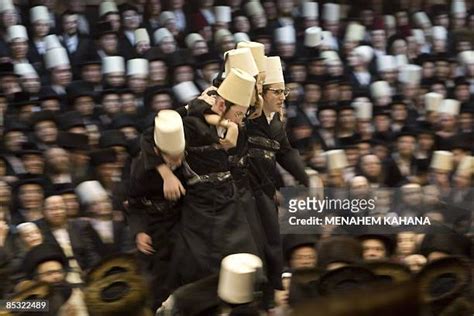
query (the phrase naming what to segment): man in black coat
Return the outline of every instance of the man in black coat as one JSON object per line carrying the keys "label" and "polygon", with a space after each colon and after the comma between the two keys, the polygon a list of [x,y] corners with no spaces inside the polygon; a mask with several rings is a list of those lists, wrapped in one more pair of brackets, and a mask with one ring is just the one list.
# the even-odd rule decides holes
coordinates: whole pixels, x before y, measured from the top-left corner
{"label": "man in black coat", "polygon": [[[180,216],[180,207],[179,199],[185,192],[180,180],[173,174],[181,174],[180,166],[184,158],[184,130],[181,118],[177,112],[164,109],[156,119],[154,128],[147,130],[142,136],[142,151],[132,162],[129,188],[128,193],[128,203],[127,216],[132,236],[140,253],[149,273],[153,276],[152,285],[155,293],[153,305],[158,308],[171,292],[171,283],[167,283],[169,272],[169,266],[172,255],[176,225]],[[166,121],[162,115],[171,114],[172,121]],[[173,186],[177,191],[169,190]]]}

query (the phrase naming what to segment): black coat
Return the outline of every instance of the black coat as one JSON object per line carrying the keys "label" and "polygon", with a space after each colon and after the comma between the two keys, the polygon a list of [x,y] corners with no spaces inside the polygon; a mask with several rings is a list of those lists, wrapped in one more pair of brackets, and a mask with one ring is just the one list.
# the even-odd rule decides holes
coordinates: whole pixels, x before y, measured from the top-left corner
{"label": "black coat", "polygon": [[[72,220],[68,220],[67,229],[71,243],[71,245],[74,256],[82,270],[87,270],[99,262],[101,258],[99,251],[94,243],[93,237],[91,235],[91,231],[93,229],[88,221],[79,219]],[[46,243],[51,243],[60,246],[56,240],[50,227],[44,219],[41,219],[36,222],[43,235],[44,241]]]}
{"label": "black coat", "polygon": [[[265,192],[272,199],[277,189],[275,180],[276,168],[276,161],[293,176],[298,181],[307,187],[309,181],[305,171],[305,166],[297,150],[291,147],[283,124],[277,112],[269,124],[265,116],[263,115],[256,119],[247,121],[247,132],[249,139],[249,157],[250,179],[253,190]],[[259,140],[264,140],[265,145]]]}
{"label": "black coat", "polygon": [[114,239],[112,243],[106,243],[102,241],[98,232],[94,229],[92,225],[90,227],[91,229],[90,234],[94,243],[94,247],[99,250],[99,252],[103,258],[115,254],[128,252],[132,250],[133,246],[129,230],[125,223],[118,221],[113,221],[113,237]]}

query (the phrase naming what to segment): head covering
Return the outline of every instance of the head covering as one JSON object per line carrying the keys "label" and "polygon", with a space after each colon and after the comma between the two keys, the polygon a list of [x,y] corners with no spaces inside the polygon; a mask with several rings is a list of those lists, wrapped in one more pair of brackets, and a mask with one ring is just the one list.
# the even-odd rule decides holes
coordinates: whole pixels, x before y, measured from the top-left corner
{"label": "head covering", "polygon": [[137,58],[133,59],[129,59],[127,62],[127,76],[142,76],[147,77],[149,72],[149,67],[148,60],[143,58]]}
{"label": "head covering", "polygon": [[283,83],[285,82],[281,63],[280,57],[276,56],[266,57],[266,75],[264,83],[264,85],[266,85],[278,83]]}
{"label": "head covering", "polygon": [[251,99],[255,89],[256,80],[249,74],[237,68],[232,68],[222,83],[217,91],[220,96],[226,100],[238,105],[246,107],[250,106]]}
{"label": "head covering", "polygon": [[123,57],[121,56],[108,56],[103,59],[103,63],[102,70],[103,74],[116,73],[125,73],[125,62]]}
{"label": "head covering", "polygon": [[22,41],[26,41],[28,40],[28,36],[26,28],[22,25],[12,25],[14,26],[10,26],[7,31],[7,38],[8,42],[11,42],[17,39],[24,40]]}
{"label": "head covering", "polygon": [[150,43],[150,38],[146,28],[140,28],[135,30],[135,45],[136,45],[140,42]]}
{"label": "head covering", "polygon": [[263,264],[260,258],[254,255],[245,253],[240,253],[227,256],[222,260],[219,278],[218,291],[218,296],[225,302],[232,304],[243,304],[252,302],[254,298],[254,288],[258,279],[258,273],[262,268]]}
{"label": "head covering", "polygon": [[246,72],[252,76],[256,76],[259,72],[259,70],[256,64],[252,54],[250,48],[238,48],[227,51],[224,55],[224,59],[226,60],[225,66],[225,70],[226,74],[229,73],[232,68],[238,68]]}
{"label": "head covering", "polygon": [[155,116],[154,129],[154,141],[156,146],[165,153],[173,155],[177,155],[183,153],[185,148],[185,140],[183,123],[181,117],[178,112],[171,110],[162,110]]}
{"label": "head covering", "polygon": [[87,205],[95,202],[102,201],[103,199],[108,197],[108,194],[100,183],[100,182],[94,180],[92,181],[85,181],[76,186],[75,192],[79,199],[82,204]]}

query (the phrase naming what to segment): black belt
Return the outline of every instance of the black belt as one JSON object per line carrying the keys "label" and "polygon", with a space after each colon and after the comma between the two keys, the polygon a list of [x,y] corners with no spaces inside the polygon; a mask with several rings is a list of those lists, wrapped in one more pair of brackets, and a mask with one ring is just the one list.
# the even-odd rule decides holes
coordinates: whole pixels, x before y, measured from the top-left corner
{"label": "black belt", "polygon": [[215,144],[211,145],[199,146],[191,147],[187,147],[186,150],[190,152],[206,152],[211,151],[224,150],[218,144]]}
{"label": "black belt", "polygon": [[200,183],[217,183],[229,180],[232,178],[230,171],[225,171],[227,172],[222,172],[212,173],[204,175],[198,175],[194,176],[187,181],[188,186],[189,185],[194,185]]}
{"label": "black belt", "polygon": [[278,141],[259,136],[252,136],[248,138],[248,142],[251,144],[257,145],[263,147],[270,150],[277,151],[280,149],[280,144]]}
{"label": "black belt", "polygon": [[275,160],[275,152],[268,150],[257,148],[250,148],[248,151],[248,156],[252,158],[260,158],[270,160]]}
{"label": "black belt", "polygon": [[147,215],[173,215],[176,211],[175,207],[177,204],[177,202],[158,199],[156,200],[144,197],[139,199],[130,199],[129,197],[129,201],[136,205],[137,203],[143,206],[146,211]]}

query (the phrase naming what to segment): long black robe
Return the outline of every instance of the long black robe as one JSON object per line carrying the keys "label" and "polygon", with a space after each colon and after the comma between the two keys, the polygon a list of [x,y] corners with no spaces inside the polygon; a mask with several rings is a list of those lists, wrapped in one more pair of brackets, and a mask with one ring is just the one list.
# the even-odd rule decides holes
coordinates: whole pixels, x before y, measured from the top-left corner
{"label": "long black robe", "polygon": [[265,234],[266,239],[265,250],[265,260],[268,264],[268,278],[274,288],[282,290],[281,277],[283,270],[283,258],[277,207],[274,201],[274,197],[276,192],[276,161],[288,171],[302,184],[308,186],[308,178],[306,174],[303,162],[297,150],[292,148],[288,140],[282,120],[276,112],[269,124],[264,114],[253,120],[248,120],[246,124],[248,137],[248,156],[250,176],[250,182],[256,201],[257,209],[259,213]]}

